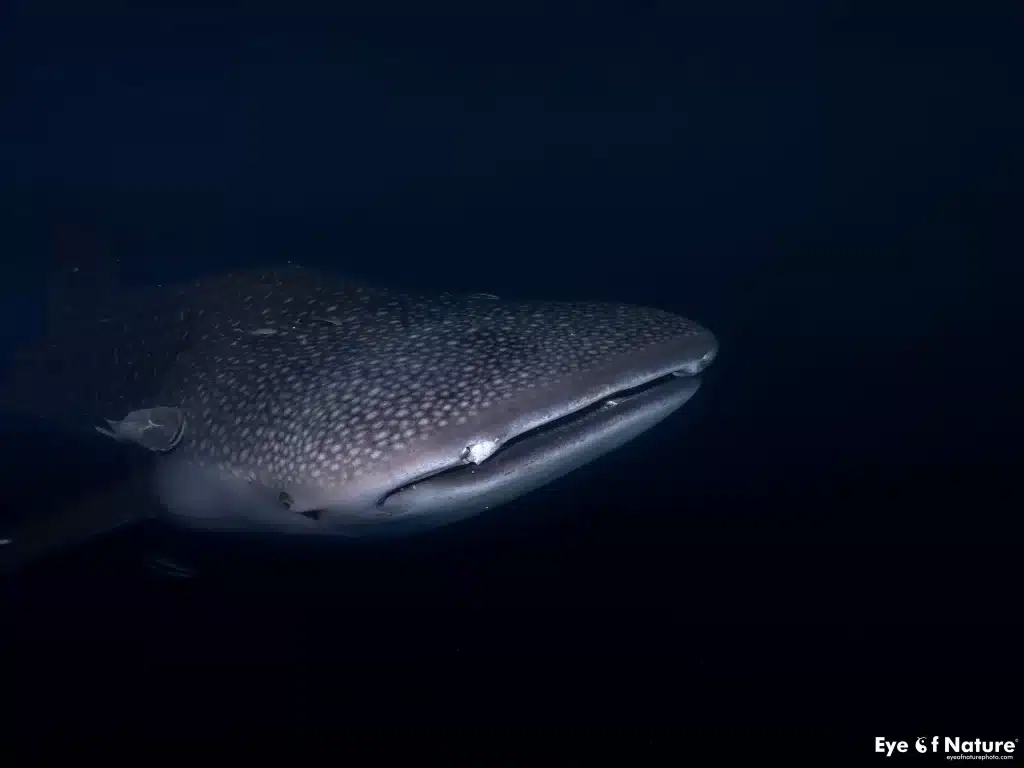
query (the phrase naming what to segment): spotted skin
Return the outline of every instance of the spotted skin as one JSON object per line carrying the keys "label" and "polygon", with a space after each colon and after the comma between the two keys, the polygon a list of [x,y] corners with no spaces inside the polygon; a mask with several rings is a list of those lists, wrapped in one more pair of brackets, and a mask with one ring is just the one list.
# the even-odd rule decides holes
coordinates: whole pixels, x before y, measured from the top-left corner
{"label": "spotted skin", "polygon": [[656,309],[597,302],[514,302],[480,294],[420,296],[365,285],[295,266],[220,276],[121,298],[119,319],[97,307],[90,322],[76,321],[73,341],[54,342],[48,373],[76,381],[68,393],[78,419],[119,419],[130,411],[155,407],[181,408],[187,423],[173,454],[175,461],[259,486],[301,510],[346,505],[346,491],[384,474],[396,477],[409,464],[426,473],[466,457],[458,454],[473,437],[502,440],[511,434],[474,434],[475,424],[502,425],[546,391],[585,381],[612,361],[707,331],[687,319]]}

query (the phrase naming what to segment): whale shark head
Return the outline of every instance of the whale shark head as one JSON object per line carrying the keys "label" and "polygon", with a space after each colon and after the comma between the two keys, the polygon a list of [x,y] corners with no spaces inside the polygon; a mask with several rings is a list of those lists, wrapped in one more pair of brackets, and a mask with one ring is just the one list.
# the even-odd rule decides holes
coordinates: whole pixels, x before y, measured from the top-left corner
{"label": "whale shark head", "polygon": [[74,405],[64,411],[108,438],[132,443],[155,454],[152,485],[162,515],[189,528],[353,536],[430,529],[500,506],[597,458],[657,424],[695,394],[701,373],[719,349],[713,333],[686,318],[656,309],[614,303],[514,301],[487,295],[420,295],[367,285],[290,265],[214,277],[104,305],[94,300],[90,322],[80,318],[46,348],[45,365],[31,368],[33,390],[51,395],[61,386]]}
{"label": "whale shark head", "polygon": [[355,284],[297,268],[231,276],[199,287],[199,294],[214,296],[222,311],[205,315],[193,332],[202,340],[184,354],[164,381],[159,405],[173,404],[186,414],[180,441],[161,464],[157,483],[166,509],[187,524],[233,528],[266,527],[355,534],[435,527],[505,503],[600,456],[654,425],[689,399],[697,390],[700,372],[718,352],[714,335],[692,322],[664,311],[610,303],[505,301],[488,296],[417,296]]}

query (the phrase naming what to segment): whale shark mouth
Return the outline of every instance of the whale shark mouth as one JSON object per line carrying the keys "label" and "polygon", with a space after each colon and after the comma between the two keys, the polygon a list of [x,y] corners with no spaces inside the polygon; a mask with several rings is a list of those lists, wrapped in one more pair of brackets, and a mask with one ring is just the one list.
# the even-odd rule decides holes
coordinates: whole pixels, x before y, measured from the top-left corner
{"label": "whale shark mouth", "polygon": [[384,495],[377,505],[386,518],[402,522],[428,513],[436,526],[438,515],[455,519],[505,503],[596,459],[622,445],[662,420],[692,397],[699,387],[700,377],[681,371],[661,376],[641,385],[615,392],[575,411],[539,425],[511,439],[478,464],[467,462],[400,486]]}

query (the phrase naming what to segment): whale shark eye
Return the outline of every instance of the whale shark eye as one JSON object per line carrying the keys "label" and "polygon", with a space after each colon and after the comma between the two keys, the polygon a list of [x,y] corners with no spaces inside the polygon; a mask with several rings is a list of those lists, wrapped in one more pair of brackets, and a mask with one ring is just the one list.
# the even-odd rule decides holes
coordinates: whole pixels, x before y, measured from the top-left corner
{"label": "whale shark eye", "polygon": [[479,464],[493,454],[497,449],[499,445],[497,441],[493,440],[483,440],[467,445],[462,452],[460,458],[463,462],[471,462],[475,464]]}
{"label": "whale shark eye", "polygon": [[287,492],[281,491],[278,496],[278,501],[287,509],[291,509],[294,502],[291,496]]}

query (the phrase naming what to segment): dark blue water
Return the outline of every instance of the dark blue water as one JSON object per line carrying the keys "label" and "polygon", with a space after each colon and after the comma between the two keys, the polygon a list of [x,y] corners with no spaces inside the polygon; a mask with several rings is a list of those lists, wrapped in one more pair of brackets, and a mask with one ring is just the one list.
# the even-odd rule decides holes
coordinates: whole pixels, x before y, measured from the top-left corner
{"label": "dark blue water", "polygon": [[[814,8],[621,12],[539,17],[533,11],[334,15],[26,13],[8,31],[16,89],[4,129],[4,334],[8,350],[37,324],[46,270],[67,252],[117,258],[134,275],[161,283],[228,268],[293,260],[378,281],[539,298],[594,298],[654,305],[694,318],[718,334],[722,350],[698,395],[668,422],[619,451],[507,507],[454,529],[391,545],[308,554],[232,552],[219,557],[155,530],[132,530],[50,558],[4,587],[11,633],[22,652],[85,659],[130,654],[144,659],[406,661],[641,657],[699,675],[767,675],[785,668],[828,677],[881,664],[939,663],[959,637],[966,659],[985,659],[978,623],[994,654],[1019,640],[1020,526],[1019,198],[1010,194],[1022,123],[1011,86],[1013,23],[992,13],[860,14],[835,12]],[[10,423],[3,442],[1,503],[6,510],[100,492],[131,463],[114,448]],[[152,573],[143,558],[156,551],[203,566],[186,582]]]}

